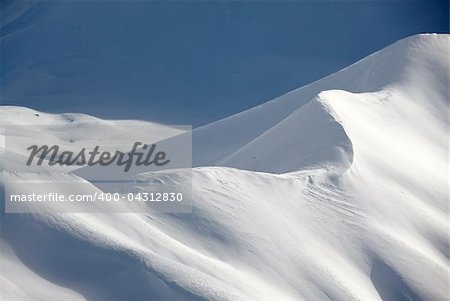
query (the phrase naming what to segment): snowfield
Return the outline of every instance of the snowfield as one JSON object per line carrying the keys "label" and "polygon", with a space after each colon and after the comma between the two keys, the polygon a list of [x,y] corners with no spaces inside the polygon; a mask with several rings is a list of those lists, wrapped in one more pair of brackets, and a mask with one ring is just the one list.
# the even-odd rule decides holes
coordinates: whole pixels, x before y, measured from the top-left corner
{"label": "snowfield", "polygon": [[[133,213],[1,214],[0,299],[5,300],[288,300],[376,301],[449,300],[448,170],[449,108],[449,35],[426,34],[406,38],[332,75],[279,97],[262,105],[192,131],[194,168],[139,174],[141,180],[182,182],[185,177],[193,176],[192,214],[143,214]],[[99,138],[118,137],[131,143],[137,139],[183,135],[179,130],[155,125],[155,133],[128,133],[121,125],[138,121],[107,121],[80,114],[48,114],[25,108],[1,106],[1,127],[14,124],[46,125],[23,137],[24,141],[44,140],[73,145],[94,144]],[[2,162],[2,180],[30,176]],[[117,131],[99,134],[93,122],[113,124]],[[68,131],[58,132],[53,125],[65,126]],[[17,144],[17,156],[24,155]]]}

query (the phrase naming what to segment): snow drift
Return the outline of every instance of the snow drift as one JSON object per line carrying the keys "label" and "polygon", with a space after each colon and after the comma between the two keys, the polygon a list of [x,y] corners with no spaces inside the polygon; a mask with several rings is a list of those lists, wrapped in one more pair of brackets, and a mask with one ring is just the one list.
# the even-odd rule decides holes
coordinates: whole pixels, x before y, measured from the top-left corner
{"label": "snow drift", "polygon": [[[418,35],[400,41],[337,73],[257,107],[193,131],[195,169],[171,171],[165,174],[143,173],[138,177],[152,180],[168,175],[176,181],[193,172],[193,209],[191,214],[73,214],[36,215],[2,214],[1,294],[3,299],[20,298],[28,300],[290,300],[446,300],[448,296],[448,146],[449,68],[448,35]],[[56,121],[67,125],[71,136],[90,141],[95,140],[98,135],[83,127],[69,127],[73,122],[83,126],[86,116],[42,114],[25,108],[1,107],[3,124],[51,124]],[[65,133],[53,133],[50,125],[46,131],[24,138],[69,139]],[[2,177],[27,176],[3,167]],[[136,132],[123,136],[132,141]]]}

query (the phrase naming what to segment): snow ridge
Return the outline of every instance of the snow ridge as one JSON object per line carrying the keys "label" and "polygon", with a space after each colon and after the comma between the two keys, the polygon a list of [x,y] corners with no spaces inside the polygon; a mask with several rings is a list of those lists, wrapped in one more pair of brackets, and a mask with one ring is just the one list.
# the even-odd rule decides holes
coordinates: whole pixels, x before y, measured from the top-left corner
{"label": "snow ridge", "polygon": [[[193,177],[193,210],[191,214],[49,214],[43,215],[1,214],[2,245],[0,296],[5,299],[25,297],[31,300],[171,300],[397,300],[446,300],[448,296],[448,129],[449,35],[418,35],[400,41],[339,72],[257,107],[193,131],[195,169],[141,174],[139,179],[153,183],[168,177],[178,182],[191,173]],[[56,123],[66,125],[71,135],[89,144],[97,138],[86,125],[95,118],[83,115],[53,115],[15,107],[0,107],[4,125],[21,123],[49,125],[43,132],[34,132],[24,139],[40,137],[56,141],[69,138],[54,131],[51,125]],[[27,176],[3,166],[2,177]],[[116,130],[132,142],[134,133],[125,133],[119,121]]]}

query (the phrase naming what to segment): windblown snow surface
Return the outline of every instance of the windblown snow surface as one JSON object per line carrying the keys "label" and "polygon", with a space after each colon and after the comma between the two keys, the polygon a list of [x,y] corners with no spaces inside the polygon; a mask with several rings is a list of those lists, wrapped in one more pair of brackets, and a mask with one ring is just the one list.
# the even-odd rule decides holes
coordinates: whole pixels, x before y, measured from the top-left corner
{"label": "windblown snow surface", "polygon": [[[449,35],[415,35],[400,41],[339,72],[242,113],[194,130],[194,169],[139,174],[140,178],[181,180],[190,172],[193,177],[193,211],[188,214],[96,214],[92,213],[52,214],[2,214],[0,294],[2,300],[337,300],[390,300],[449,300],[448,171]],[[50,115],[24,108],[2,106],[1,124],[46,124],[45,130],[34,132],[23,139],[52,139],[59,142],[95,141],[100,134],[85,125],[89,121],[114,123],[79,114]],[[7,178],[23,178],[27,176],[2,164],[2,177]],[[125,133],[117,121],[117,132],[133,142],[137,133]],[[68,127],[64,133],[54,131],[55,124]]]}

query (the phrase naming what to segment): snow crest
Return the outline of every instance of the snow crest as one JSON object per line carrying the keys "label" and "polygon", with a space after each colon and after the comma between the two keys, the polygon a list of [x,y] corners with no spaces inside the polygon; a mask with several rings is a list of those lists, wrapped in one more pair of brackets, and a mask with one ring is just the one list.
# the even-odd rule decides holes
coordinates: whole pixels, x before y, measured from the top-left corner
{"label": "snow crest", "polygon": [[[192,173],[193,178],[193,209],[191,214],[49,214],[43,215],[1,214],[1,244],[0,295],[2,299],[57,300],[340,300],[446,300],[448,296],[448,150],[449,68],[448,35],[418,35],[400,41],[337,73],[257,107],[193,131],[195,168],[170,173],[175,182]],[[47,124],[45,131],[32,133],[23,139],[43,138],[56,141],[68,139],[67,135],[53,131],[52,124],[65,125],[75,142],[94,143],[97,135],[83,125],[94,117],[82,115],[53,115],[15,107],[0,107],[3,124]],[[165,174],[142,173],[139,178],[156,181]],[[26,176],[3,166],[2,176]],[[132,141],[136,133],[123,133],[118,121],[116,131]]]}

